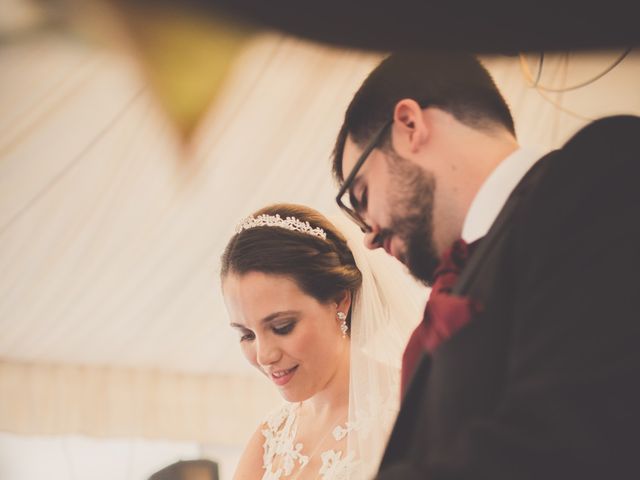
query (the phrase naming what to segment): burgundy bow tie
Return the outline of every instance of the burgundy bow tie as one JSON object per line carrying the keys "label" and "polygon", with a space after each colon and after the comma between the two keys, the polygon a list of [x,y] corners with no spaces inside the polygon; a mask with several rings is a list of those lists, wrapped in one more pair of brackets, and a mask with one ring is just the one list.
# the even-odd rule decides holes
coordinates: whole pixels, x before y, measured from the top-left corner
{"label": "burgundy bow tie", "polygon": [[434,281],[429,299],[424,312],[423,320],[414,331],[406,347],[403,358],[401,387],[403,396],[423,351],[432,352],[440,344],[451,336],[471,320],[472,316],[481,310],[480,304],[470,298],[452,295],[451,292],[467,260],[477,243],[468,244],[461,239],[453,243],[450,249],[443,254],[441,261],[434,273]]}

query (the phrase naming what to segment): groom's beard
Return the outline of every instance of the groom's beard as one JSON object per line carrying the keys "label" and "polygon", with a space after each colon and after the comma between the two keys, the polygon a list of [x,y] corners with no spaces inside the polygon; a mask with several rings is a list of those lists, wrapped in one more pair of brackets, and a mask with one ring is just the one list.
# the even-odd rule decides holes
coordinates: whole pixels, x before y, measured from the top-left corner
{"label": "groom's beard", "polygon": [[428,285],[432,284],[434,272],[439,263],[439,257],[433,243],[433,200],[436,184],[434,176],[408,160],[392,152],[389,161],[392,184],[396,185],[390,196],[391,201],[399,215],[392,216],[390,230],[402,240],[405,246],[403,262],[415,278]]}

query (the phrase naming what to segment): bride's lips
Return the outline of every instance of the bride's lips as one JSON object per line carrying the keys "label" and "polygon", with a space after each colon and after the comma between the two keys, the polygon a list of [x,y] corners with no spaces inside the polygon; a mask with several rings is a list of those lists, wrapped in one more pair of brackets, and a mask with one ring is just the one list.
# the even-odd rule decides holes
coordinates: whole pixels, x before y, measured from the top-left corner
{"label": "bride's lips", "polygon": [[278,370],[270,372],[270,377],[274,383],[279,386],[283,386],[290,381],[298,367],[297,365],[291,368],[282,370]]}

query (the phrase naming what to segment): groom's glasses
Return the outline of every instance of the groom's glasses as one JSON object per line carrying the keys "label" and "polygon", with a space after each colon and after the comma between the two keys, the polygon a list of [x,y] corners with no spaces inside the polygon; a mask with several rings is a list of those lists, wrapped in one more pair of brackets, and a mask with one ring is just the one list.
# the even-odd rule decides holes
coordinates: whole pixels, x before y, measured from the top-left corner
{"label": "groom's glasses", "polygon": [[373,150],[378,147],[394,120],[388,120],[374,136],[370,142],[365,148],[347,177],[344,181],[336,197],[336,201],[338,205],[360,228],[365,233],[371,232],[371,227],[365,222],[360,213],[364,209],[356,199],[351,189],[351,186],[358,172]]}

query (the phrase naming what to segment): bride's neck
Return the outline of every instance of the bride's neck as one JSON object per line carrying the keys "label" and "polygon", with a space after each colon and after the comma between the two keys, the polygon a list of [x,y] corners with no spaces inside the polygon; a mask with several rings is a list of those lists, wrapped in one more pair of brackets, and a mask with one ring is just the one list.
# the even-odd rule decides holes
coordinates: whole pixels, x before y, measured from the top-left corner
{"label": "bride's neck", "polygon": [[341,368],[337,369],[336,373],[327,384],[326,387],[304,402],[307,406],[311,414],[318,418],[322,418],[328,416],[335,416],[337,412],[343,409],[347,413],[349,401],[349,356],[347,355]]}

